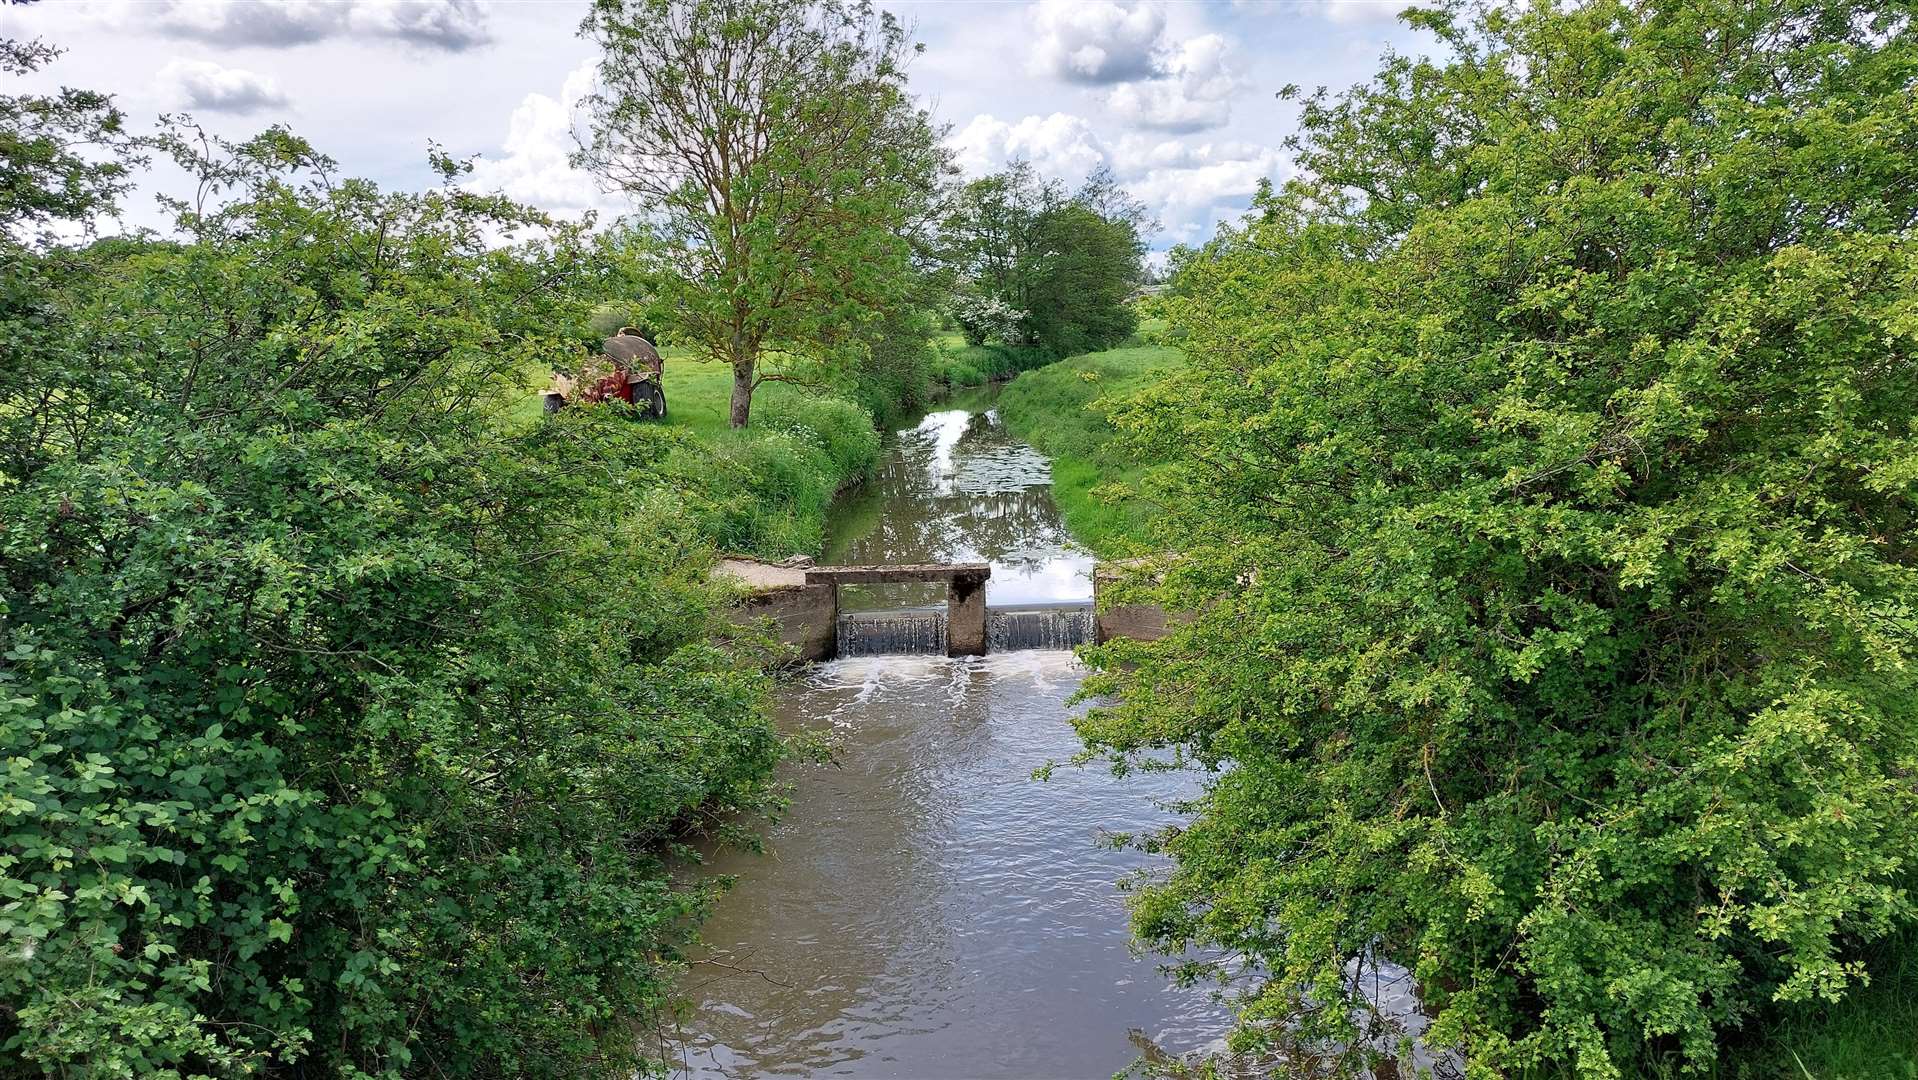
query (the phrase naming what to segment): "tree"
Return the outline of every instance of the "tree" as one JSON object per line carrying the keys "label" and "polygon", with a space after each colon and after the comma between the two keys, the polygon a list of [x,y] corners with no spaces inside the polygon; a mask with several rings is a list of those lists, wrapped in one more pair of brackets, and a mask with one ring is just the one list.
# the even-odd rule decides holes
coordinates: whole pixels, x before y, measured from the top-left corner
{"label": "tree", "polygon": [[942,223],[942,257],[982,296],[997,299],[1020,312],[1030,311],[1030,280],[1040,249],[1037,226],[1043,212],[1063,202],[1063,190],[1057,181],[1041,177],[1029,163],[1017,160],[1001,172],[966,183],[957,194]]}
{"label": "tree", "polygon": [[950,301],[952,316],[959,326],[967,344],[977,346],[995,340],[1004,343],[1018,343],[1026,332],[1026,314],[994,296],[983,296],[967,293],[958,293]]}
{"label": "tree", "polygon": [[994,300],[1023,315],[1019,339],[1040,344],[1060,355],[1113,346],[1129,334],[1135,320],[1123,304],[1142,276],[1142,228],[1152,227],[1146,207],[1118,186],[1109,169],[1096,169],[1078,195],[1067,200],[1061,183],[1041,177],[1028,163],[1016,162],[1003,172],[970,182],[961,190],[942,223],[943,257],[955,268],[967,306]]}
{"label": "tree", "polygon": [[[55,395],[55,383],[46,379],[47,367],[63,361],[57,346],[70,313],[61,301],[92,277],[97,261],[54,246],[56,229],[83,235],[91,231],[94,217],[113,208],[142,146],[125,131],[123,115],[106,94],[64,88],[56,95],[0,95],[0,356],[0,454],[0,485],[34,467],[46,446],[60,435],[42,407]],[[23,76],[54,61],[60,51],[43,43],[0,39],[0,71]]]}
{"label": "tree", "polygon": [[1909,856],[1918,840],[1918,495],[1918,113],[1911,108],[1918,36],[1908,5],[1873,0],[1602,0],[1416,14],[1451,50],[1441,59],[1389,58],[1370,85],[1306,100],[1297,181],[1183,259],[1167,305],[1190,365],[1115,417],[1153,460],[1181,459],[1154,487],[1172,557],[1130,588],[1196,614],[1161,643],[1105,646],[1089,693],[1116,695],[1080,725],[1089,746],[1124,761],[1170,748],[1215,769],[1188,825],[1148,841],[1173,857],[1171,873],[1138,896],[1134,926],[1157,947],[1227,953],[1266,977],[1245,999],[1243,1039],[1350,1035],[1349,964],[1380,954],[1415,967],[1436,1043],[1458,1046],[1481,1077],[1547,1065],[1612,1078],[1660,1057],[1706,1067],[1723,1043],[1858,984],[1877,941],[1914,919]]}
{"label": "tree", "polygon": [[1035,342],[1061,356],[1110,348],[1124,341],[1136,327],[1136,318],[1126,302],[1141,277],[1142,244],[1132,226],[1124,220],[1107,219],[1076,200],[1045,212],[1036,225],[1042,252],[1029,289],[1029,330]]}
{"label": "tree", "polygon": [[[0,95],[0,179],[0,245],[19,241],[20,234],[57,220],[84,228],[93,214],[111,205],[114,198],[124,190],[138,144],[124,130],[124,116],[105,94],[67,88],[54,95]],[[41,42],[0,39],[0,71],[17,77],[38,70],[56,58],[60,50]],[[93,156],[80,152],[90,147]]]}
{"label": "tree", "polygon": [[1136,239],[1142,243],[1159,230],[1160,225],[1144,202],[1123,188],[1109,165],[1102,162],[1091,171],[1072,201],[1090,210],[1106,221],[1120,223],[1130,227]]}
{"label": "tree", "polygon": [[917,230],[930,219],[945,162],[937,131],[909,94],[905,66],[914,49],[898,20],[866,3],[834,0],[599,0],[581,29],[602,47],[598,90],[590,98],[593,133],[576,158],[610,187],[633,198],[656,276],[655,322],[666,336],[732,368],[731,424],[748,424],[753,392],[765,380],[795,378],[794,370],[768,370],[768,352],[819,365],[910,291]]}

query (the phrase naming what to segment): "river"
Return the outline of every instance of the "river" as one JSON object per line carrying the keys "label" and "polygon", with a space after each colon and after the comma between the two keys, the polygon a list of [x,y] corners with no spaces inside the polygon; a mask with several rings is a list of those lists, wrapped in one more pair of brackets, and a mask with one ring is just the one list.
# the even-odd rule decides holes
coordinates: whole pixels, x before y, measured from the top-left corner
{"label": "river", "polygon": [[[1062,768],[1042,783],[1031,772],[1079,749],[1066,704],[1084,674],[1070,652],[1028,650],[957,660],[931,656],[865,656],[821,664],[779,689],[776,710],[786,731],[823,730],[835,741],[832,765],[793,765],[791,810],[769,831],[765,854],[725,853],[709,869],[739,879],[703,929],[708,944],[682,984],[691,1003],[675,1052],[687,1077],[829,1076],[1106,1078],[1144,1055],[1180,1054],[1218,1043],[1230,1018],[1205,990],[1173,988],[1154,958],[1130,950],[1121,880],[1147,866],[1147,856],[1101,842],[1113,833],[1147,829],[1172,820],[1163,803],[1191,792],[1193,778],[1174,773],[1135,774],[1120,782],[1100,768]],[[1005,432],[992,409],[996,386],[962,394],[893,437],[877,475],[833,510],[825,562],[861,564],[984,560],[992,565],[987,602],[996,606],[1090,599],[1090,560],[1072,546],[1052,499],[1046,458]],[[944,586],[843,589],[843,606],[881,608],[940,601]]]}

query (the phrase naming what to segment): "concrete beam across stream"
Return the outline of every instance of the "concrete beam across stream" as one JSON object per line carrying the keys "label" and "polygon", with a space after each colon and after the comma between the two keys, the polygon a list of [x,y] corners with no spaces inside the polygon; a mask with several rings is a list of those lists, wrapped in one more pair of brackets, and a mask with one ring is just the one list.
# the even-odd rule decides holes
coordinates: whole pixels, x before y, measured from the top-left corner
{"label": "concrete beam across stream", "polygon": [[986,583],[990,576],[990,565],[984,562],[964,563],[813,567],[804,571],[807,585],[832,585],[887,583],[919,581],[946,581],[948,585],[947,651],[949,656],[983,655],[987,650]]}
{"label": "concrete beam across stream", "polygon": [[803,570],[807,584],[863,584],[966,579],[984,581],[990,577],[990,564],[982,562],[970,563],[904,564],[858,566],[813,566]]}

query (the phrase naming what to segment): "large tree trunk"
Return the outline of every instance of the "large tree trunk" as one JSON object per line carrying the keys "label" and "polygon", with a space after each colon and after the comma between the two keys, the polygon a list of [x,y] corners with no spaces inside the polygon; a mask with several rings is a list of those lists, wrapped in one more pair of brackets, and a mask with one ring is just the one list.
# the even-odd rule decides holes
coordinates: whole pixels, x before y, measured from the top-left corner
{"label": "large tree trunk", "polygon": [[734,379],[730,402],[730,423],[732,428],[738,429],[748,427],[756,368],[756,357],[734,361],[733,366]]}

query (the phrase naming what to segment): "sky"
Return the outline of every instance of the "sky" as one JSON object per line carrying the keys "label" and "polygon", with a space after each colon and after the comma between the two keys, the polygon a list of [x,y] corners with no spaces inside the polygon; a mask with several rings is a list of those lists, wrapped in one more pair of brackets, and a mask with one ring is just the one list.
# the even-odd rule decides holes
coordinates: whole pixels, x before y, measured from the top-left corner
{"label": "sky", "polygon": [[[64,85],[111,92],[136,127],[148,128],[161,113],[187,114],[215,135],[240,138],[283,123],[340,163],[342,172],[413,190],[436,182],[426,162],[430,141],[476,162],[470,183],[564,215],[621,213],[628,206],[568,166],[580,98],[590,91],[596,52],[577,32],[587,0],[46,0],[24,6],[0,6],[0,36],[43,39],[67,51],[57,63],[21,82],[34,90]],[[962,171],[980,176],[1021,158],[1072,186],[1102,162],[1164,225],[1151,246],[1201,242],[1244,209],[1262,177],[1282,182],[1291,167],[1282,140],[1295,129],[1298,107],[1274,96],[1285,84],[1338,89],[1367,79],[1386,48],[1415,53],[1425,41],[1395,18],[1405,0],[882,0],[926,46],[911,68],[911,84],[943,125]],[[159,168],[126,203],[122,221],[129,226],[163,226],[152,192],[181,186],[181,176]]]}

